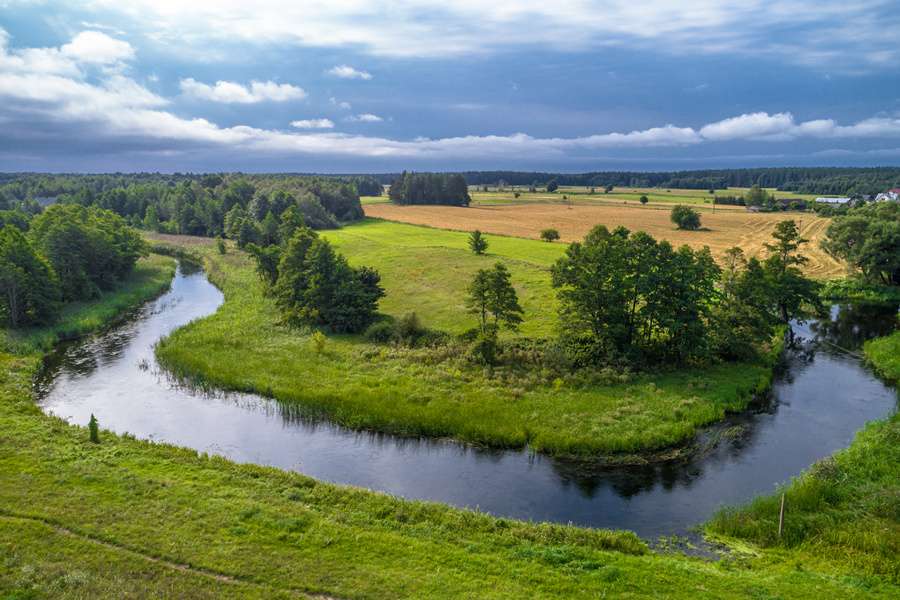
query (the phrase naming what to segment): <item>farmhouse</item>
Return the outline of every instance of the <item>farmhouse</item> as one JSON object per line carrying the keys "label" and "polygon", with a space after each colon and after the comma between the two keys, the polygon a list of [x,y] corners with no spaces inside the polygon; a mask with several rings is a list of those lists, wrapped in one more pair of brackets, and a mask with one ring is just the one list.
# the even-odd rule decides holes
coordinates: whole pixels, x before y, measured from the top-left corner
{"label": "farmhouse", "polygon": [[847,204],[851,202],[851,198],[847,197],[820,197],[815,200],[816,204],[817,203],[838,205],[842,205]]}
{"label": "farmhouse", "polygon": [[900,201],[900,188],[894,188],[882,193],[876,195],[875,200],[876,202],[885,201]]}

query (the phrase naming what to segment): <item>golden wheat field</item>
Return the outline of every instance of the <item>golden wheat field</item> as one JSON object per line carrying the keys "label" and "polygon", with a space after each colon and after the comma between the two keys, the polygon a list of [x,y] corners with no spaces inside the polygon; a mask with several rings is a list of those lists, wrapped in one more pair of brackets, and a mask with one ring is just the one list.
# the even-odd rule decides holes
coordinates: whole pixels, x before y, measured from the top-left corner
{"label": "golden wheat field", "polygon": [[594,225],[603,224],[610,228],[624,226],[633,231],[642,230],[659,239],[667,240],[674,245],[686,244],[697,249],[707,245],[718,259],[727,248],[740,246],[747,256],[765,256],[764,244],[771,239],[771,232],[778,221],[791,218],[800,225],[802,233],[810,241],[802,252],[810,259],[804,270],[809,276],[822,279],[843,276],[845,268],[818,247],[830,220],[807,213],[755,213],[731,210],[702,212],[702,231],[684,231],[676,229],[670,220],[670,210],[653,207],[593,205],[566,206],[555,204],[538,204],[470,207],[428,206],[401,206],[390,204],[372,204],[364,207],[367,216],[394,221],[446,229],[469,231],[476,229],[488,233],[538,239],[541,229],[557,228],[563,242],[579,241]]}

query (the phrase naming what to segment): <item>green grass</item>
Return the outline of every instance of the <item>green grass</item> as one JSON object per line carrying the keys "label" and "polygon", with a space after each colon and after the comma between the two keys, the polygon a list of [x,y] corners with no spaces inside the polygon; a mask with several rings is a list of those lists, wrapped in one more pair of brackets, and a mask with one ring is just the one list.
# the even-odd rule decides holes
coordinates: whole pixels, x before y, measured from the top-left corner
{"label": "green grass", "polygon": [[[295,404],[347,426],[408,435],[426,435],[502,447],[531,446],[544,452],[570,455],[632,453],[658,450],[692,439],[698,428],[746,406],[753,394],[769,385],[769,364],[730,364],[643,376],[626,382],[608,385],[577,380],[565,381],[498,369],[491,375],[457,357],[435,360],[435,350],[413,350],[373,345],[356,336],[329,336],[324,353],[314,352],[308,334],[280,326],[276,307],[263,293],[250,261],[242,252],[220,256],[208,245],[191,247],[204,254],[210,276],[225,294],[225,305],[214,315],[179,330],[158,345],[157,356],[178,375],[226,389],[256,392]],[[462,315],[463,289],[471,271],[504,256],[520,285],[526,273],[532,277],[537,295],[523,294],[527,331],[551,331],[555,312],[546,267],[555,246],[541,242],[490,236],[494,257],[477,257],[463,249],[465,234],[380,222],[369,222],[326,234],[356,263],[373,265],[383,273],[387,294],[383,307],[395,316],[415,309],[427,326],[459,331],[475,324]],[[543,312],[528,310],[542,301],[546,307]],[[511,257],[525,257],[533,250],[534,263]]]}
{"label": "green grass", "polygon": [[[758,498],[748,506],[723,510],[706,527],[709,533],[751,541],[757,545],[784,553],[791,551],[818,556],[822,561],[849,566],[864,577],[883,578],[896,584],[900,583],[900,413],[885,420],[871,423],[857,435],[850,447],[816,464],[772,495]],[[890,336],[867,342],[864,349],[867,358],[878,372],[891,381],[900,381],[900,330]],[[778,538],[777,527],[782,492],[785,496],[786,515],[783,536]]]}
{"label": "green grass", "polygon": [[159,294],[167,288],[175,270],[175,263],[169,258],[157,255],[151,255],[146,258],[140,259],[134,270],[118,289],[103,293],[98,299],[88,302],[77,302],[65,304],[58,320],[51,325],[13,330],[0,329],[0,351],[15,352],[25,352],[49,349],[58,340],[76,337],[86,332],[95,330],[106,324],[114,317],[122,313],[124,309],[131,307],[149,297]]}
{"label": "green grass", "polygon": [[[89,443],[87,430],[42,414],[33,402],[31,382],[42,355],[34,348],[30,353],[0,353],[0,598],[291,598],[311,595],[339,598],[650,598],[851,598],[896,597],[899,588],[882,578],[863,576],[846,564],[821,562],[815,554],[753,551],[718,562],[652,552],[632,534],[512,521],[430,503],[402,501],[385,495],[318,482],[298,474],[232,462],[193,451],[102,432],[102,444]],[[87,304],[67,317],[74,323],[95,308]],[[115,293],[139,299],[135,289],[127,284]],[[156,275],[166,277],[170,267],[160,263]]]}

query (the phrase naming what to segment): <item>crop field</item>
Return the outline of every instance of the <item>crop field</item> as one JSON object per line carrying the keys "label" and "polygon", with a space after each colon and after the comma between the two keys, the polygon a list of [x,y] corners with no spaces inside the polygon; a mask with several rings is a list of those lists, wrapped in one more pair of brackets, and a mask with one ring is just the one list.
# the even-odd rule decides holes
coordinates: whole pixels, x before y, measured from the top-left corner
{"label": "crop field", "polygon": [[686,244],[695,248],[709,246],[714,256],[721,257],[726,249],[735,246],[741,247],[747,256],[764,256],[764,244],[769,241],[775,224],[783,219],[794,219],[801,227],[802,234],[811,241],[802,251],[810,259],[805,269],[809,276],[824,279],[842,276],[846,269],[822,250],[819,245],[830,220],[807,213],[748,213],[745,209],[707,211],[702,214],[703,228],[698,231],[677,230],[670,220],[669,209],[657,206],[583,205],[564,206],[557,204],[535,203],[524,205],[456,207],[442,206],[401,206],[390,204],[367,205],[365,209],[367,216],[393,221],[461,231],[481,230],[488,233],[525,238],[537,239],[542,228],[557,228],[563,242],[580,241],[594,225],[603,224],[610,228],[624,226],[631,230],[642,230],[659,239],[664,239],[675,245]]}

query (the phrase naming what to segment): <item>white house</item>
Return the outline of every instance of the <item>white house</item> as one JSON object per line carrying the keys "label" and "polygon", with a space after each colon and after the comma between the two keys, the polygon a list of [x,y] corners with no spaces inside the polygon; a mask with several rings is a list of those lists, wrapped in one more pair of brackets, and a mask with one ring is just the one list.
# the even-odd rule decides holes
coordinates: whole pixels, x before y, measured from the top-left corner
{"label": "white house", "polygon": [[851,198],[847,197],[820,197],[815,200],[816,203],[842,205],[847,204],[851,202]]}
{"label": "white house", "polygon": [[900,188],[895,188],[887,191],[888,192],[880,193],[874,197],[876,202],[887,201],[900,201]]}

